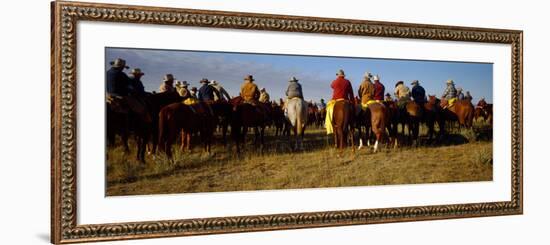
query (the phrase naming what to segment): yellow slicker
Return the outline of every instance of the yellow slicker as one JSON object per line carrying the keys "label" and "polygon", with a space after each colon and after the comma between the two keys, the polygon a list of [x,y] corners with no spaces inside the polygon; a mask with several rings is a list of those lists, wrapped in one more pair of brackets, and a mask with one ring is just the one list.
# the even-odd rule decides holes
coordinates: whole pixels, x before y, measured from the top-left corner
{"label": "yellow slicker", "polygon": [[371,100],[367,101],[367,103],[361,103],[362,110],[367,110],[369,105],[373,104],[374,103],[382,103],[382,101],[380,100]]}
{"label": "yellow slicker", "polygon": [[186,99],[182,102],[186,105],[189,105],[190,106],[198,103],[200,101],[197,98],[191,97]]}
{"label": "yellow slicker", "polygon": [[448,100],[448,103],[447,108],[450,107],[452,107],[454,104],[458,99],[456,98],[452,98]]}
{"label": "yellow slicker", "polygon": [[338,101],[342,101],[345,99],[339,99],[335,100],[329,100],[326,106],[325,126],[327,132],[327,136],[328,135],[333,133],[332,120],[334,104]]}

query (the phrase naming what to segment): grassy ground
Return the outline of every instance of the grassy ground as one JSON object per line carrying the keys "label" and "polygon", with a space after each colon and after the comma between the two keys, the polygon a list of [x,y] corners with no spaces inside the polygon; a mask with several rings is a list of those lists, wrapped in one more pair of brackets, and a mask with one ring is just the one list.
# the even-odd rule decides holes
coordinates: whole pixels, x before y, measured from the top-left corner
{"label": "grassy ground", "polygon": [[242,155],[238,155],[222,146],[213,147],[213,154],[207,155],[198,147],[191,153],[182,153],[176,150],[173,162],[161,157],[148,156],[146,166],[134,161],[134,152],[124,154],[121,147],[108,149],[107,178],[107,196],[173,193],[209,192],[330,187],[451,182],[478,181],[492,181],[492,136],[487,136],[486,125],[480,125],[475,133],[464,130],[459,133],[451,134],[450,138],[437,144],[428,144],[422,139],[420,146],[402,146],[396,149],[384,148],[379,152],[373,154],[372,149],[364,149],[353,152],[349,148],[339,158],[338,151],[332,148],[332,138],[327,137],[321,129],[309,131],[306,137],[305,150],[296,152],[290,149],[286,138],[268,136],[263,151],[250,142]]}

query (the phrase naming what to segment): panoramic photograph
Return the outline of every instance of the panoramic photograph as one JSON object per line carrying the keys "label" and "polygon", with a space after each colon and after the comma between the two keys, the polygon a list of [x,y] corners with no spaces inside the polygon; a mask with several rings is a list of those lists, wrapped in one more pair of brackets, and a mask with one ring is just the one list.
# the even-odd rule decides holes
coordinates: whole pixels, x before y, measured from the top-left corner
{"label": "panoramic photograph", "polygon": [[315,188],[493,181],[493,64],[476,62],[392,59],[369,57],[347,57],[280,54],[242,53],[193,50],[142,49],[118,47],[105,47],[105,144],[106,196],[115,196]]}

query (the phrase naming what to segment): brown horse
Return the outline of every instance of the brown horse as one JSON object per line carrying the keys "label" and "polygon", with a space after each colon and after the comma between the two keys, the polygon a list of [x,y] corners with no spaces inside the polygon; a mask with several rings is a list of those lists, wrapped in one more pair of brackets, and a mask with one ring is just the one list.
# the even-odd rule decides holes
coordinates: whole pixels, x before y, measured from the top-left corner
{"label": "brown horse", "polygon": [[428,140],[431,141],[435,133],[435,124],[437,121],[439,128],[439,138],[445,134],[445,121],[442,113],[442,109],[440,105],[440,101],[437,97],[433,95],[428,95],[428,101],[424,105],[424,113],[423,119],[426,124],[428,128]]}
{"label": "brown horse", "polygon": [[353,138],[354,130],[353,123],[354,111],[353,104],[345,100],[335,101],[333,112],[332,125],[334,133],[335,147],[341,151],[343,150],[346,145],[347,140],[350,135],[351,137],[351,142],[352,150],[354,150],[354,143]]}
{"label": "brown horse", "polygon": [[370,113],[371,125],[371,129],[375,136],[376,140],[374,146],[374,152],[378,151],[378,144],[383,142],[386,138],[386,129],[389,124],[388,109],[384,104],[378,103],[373,103],[368,106]]}
{"label": "brown horse", "polygon": [[145,150],[151,134],[152,115],[150,110],[148,101],[146,95],[140,96],[135,94],[131,94],[120,99],[118,99],[107,105],[106,122],[107,126],[107,141],[109,146],[113,146],[115,134],[120,134],[125,153],[129,152],[128,138],[132,132],[136,138],[137,152],[136,159],[144,164],[145,160]]}
{"label": "brown horse", "polygon": [[413,144],[418,140],[419,134],[419,130],[421,119],[422,121],[423,110],[422,106],[417,103],[413,101],[408,101],[405,106],[406,117],[406,121],[408,126],[409,133],[409,137]]}
{"label": "brown horse", "polygon": [[159,114],[159,136],[158,140],[159,144],[159,151],[164,152],[170,159],[172,156],[172,152],[171,148],[178,135],[182,130],[187,134],[186,137],[193,133],[198,132],[200,133],[201,139],[204,145],[204,150],[210,154],[213,132],[215,125],[214,117],[208,112],[198,112],[197,109],[179,102],[173,103],[162,108]]}
{"label": "brown horse", "polygon": [[316,125],[317,121],[318,121],[319,111],[317,106],[310,102],[307,102],[307,121],[308,126]]}
{"label": "brown horse", "polygon": [[[146,101],[148,105],[152,118],[152,122],[150,126],[151,130],[151,141],[150,154],[156,154],[159,136],[159,114],[162,108],[170,104],[183,101],[177,92],[164,92],[162,93],[149,94],[146,98]],[[145,149],[142,150],[145,151]]]}
{"label": "brown horse", "polygon": [[244,146],[246,142],[245,139],[249,127],[254,128],[255,134],[255,142],[260,141],[260,147],[263,148],[264,142],[264,133],[266,125],[268,124],[270,120],[269,115],[271,115],[269,102],[265,104],[259,103],[255,105],[248,103],[244,103],[241,97],[239,96],[232,99],[230,102],[233,106],[233,113],[231,123],[231,134],[236,144],[237,152],[241,152],[241,144]]}
{"label": "brown horse", "polygon": [[288,120],[284,114],[284,110],[282,105],[274,104],[272,104],[271,113],[273,124],[275,128],[275,136],[284,135],[288,135],[287,132],[288,131],[289,134],[290,130],[286,130],[285,132],[285,127],[290,128],[286,125],[289,123]]}
{"label": "brown horse", "polygon": [[404,119],[401,119],[404,117],[400,111],[398,106],[396,102],[394,101],[384,101],[384,105],[386,106],[387,110],[386,109],[388,120],[388,124],[387,126],[390,137],[395,141],[393,146],[397,147],[398,143],[397,137],[398,135],[398,127],[399,123],[404,123]]}
{"label": "brown horse", "polygon": [[[458,100],[451,106],[446,107],[443,111],[446,121],[459,121],[459,129],[461,125],[467,128],[471,128],[473,123],[474,108],[470,100]],[[447,101],[443,99],[441,101],[441,106],[447,105]]]}
{"label": "brown horse", "polygon": [[474,115],[474,120],[477,121],[478,121],[479,118],[483,118],[483,119],[486,123],[488,120],[491,124],[492,123],[493,111],[493,104],[489,104],[484,101],[486,100],[480,100],[476,106],[475,108]]}
{"label": "brown horse", "polygon": [[321,128],[324,127],[326,114],[326,108],[320,108],[318,112],[317,120],[316,125],[317,123],[317,127]]}
{"label": "brown horse", "polygon": [[227,136],[228,127],[231,121],[232,117],[232,109],[233,107],[229,102],[225,101],[220,101],[210,104],[210,106],[214,114],[216,121],[215,121],[217,125],[216,126],[217,128],[221,128],[222,132],[222,144],[225,146],[227,143],[227,139],[226,134]]}

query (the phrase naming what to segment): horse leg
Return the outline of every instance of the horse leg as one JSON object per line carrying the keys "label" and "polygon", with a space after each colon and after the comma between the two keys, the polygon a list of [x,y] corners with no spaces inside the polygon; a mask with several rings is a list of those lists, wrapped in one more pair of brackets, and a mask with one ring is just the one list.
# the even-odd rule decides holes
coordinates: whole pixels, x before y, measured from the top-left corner
{"label": "horse leg", "polygon": [[297,125],[293,127],[294,139],[295,143],[294,148],[294,150],[297,150],[298,148],[298,125]]}
{"label": "horse leg", "polygon": [[255,136],[254,143],[257,144],[259,137],[259,130],[257,126],[254,127],[254,132]]}
{"label": "horse leg", "polygon": [[261,149],[263,150],[264,143],[264,139],[265,127],[263,126],[261,126],[260,131],[260,137]]}
{"label": "horse leg", "polygon": [[378,145],[380,138],[381,138],[380,133],[376,132],[378,133],[374,133],[376,134],[376,140],[374,146],[374,152],[376,153],[378,149]]}
{"label": "horse leg", "polygon": [[181,138],[181,143],[180,150],[181,152],[185,152],[185,146],[187,138],[185,137],[187,136],[183,130],[183,128],[180,132]]}
{"label": "horse leg", "polygon": [[186,139],[186,148],[187,152],[191,152],[191,144],[192,134],[191,132],[187,132],[185,133]]}
{"label": "horse leg", "polygon": [[225,147],[227,144],[227,136],[226,138],[228,128],[228,124],[227,120],[224,119],[221,126],[222,128],[222,142]]}
{"label": "horse leg", "polygon": [[248,128],[247,126],[243,126],[242,133],[242,134],[240,138],[242,145],[242,149],[246,148],[246,137],[248,132]]}
{"label": "horse leg", "polygon": [[358,149],[359,151],[363,146],[363,137],[361,129],[362,128],[361,124],[357,124],[360,126],[357,127],[358,131],[359,144]]}
{"label": "horse leg", "polygon": [[350,129],[349,133],[351,142],[351,148],[353,153],[355,153],[354,137],[354,132],[355,130],[353,126],[351,126]]}

